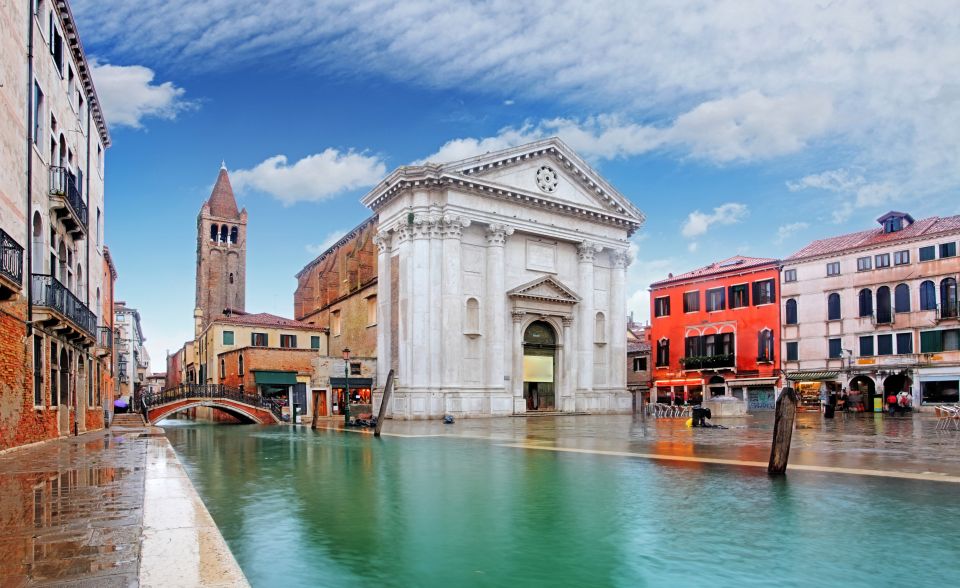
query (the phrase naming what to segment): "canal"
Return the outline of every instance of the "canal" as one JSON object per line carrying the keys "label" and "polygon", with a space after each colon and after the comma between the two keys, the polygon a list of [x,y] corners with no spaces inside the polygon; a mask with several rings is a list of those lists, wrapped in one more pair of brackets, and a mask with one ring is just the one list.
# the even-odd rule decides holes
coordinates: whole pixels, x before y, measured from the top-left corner
{"label": "canal", "polygon": [[827,585],[847,586],[952,585],[960,574],[957,545],[960,504],[955,484],[799,472],[773,481],[757,470],[700,464],[670,465],[640,459],[527,450],[503,446],[503,441],[438,437],[377,439],[367,435],[301,428],[203,424],[180,420],[162,422],[167,435],[252,586],[670,586]]}

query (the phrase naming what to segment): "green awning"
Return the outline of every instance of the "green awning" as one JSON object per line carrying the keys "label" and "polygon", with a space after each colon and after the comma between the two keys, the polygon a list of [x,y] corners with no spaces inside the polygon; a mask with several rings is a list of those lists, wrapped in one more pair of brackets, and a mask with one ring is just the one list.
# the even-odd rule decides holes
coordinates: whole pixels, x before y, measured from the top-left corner
{"label": "green awning", "polygon": [[254,370],[255,382],[258,385],[264,384],[269,385],[294,385],[297,383],[296,378],[296,372],[276,371],[262,371]]}
{"label": "green awning", "polygon": [[835,380],[838,378],[839,372],[835,371],[795,371],[795,372],[786,372],[786,379],[794,381],[824,381]]}

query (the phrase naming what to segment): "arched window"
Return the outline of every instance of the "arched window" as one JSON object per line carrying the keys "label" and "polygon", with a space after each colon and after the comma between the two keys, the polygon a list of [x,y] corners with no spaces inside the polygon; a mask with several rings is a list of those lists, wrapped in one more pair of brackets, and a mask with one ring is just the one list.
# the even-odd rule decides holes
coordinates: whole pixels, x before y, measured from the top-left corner
{"label": "arched window", "polygon": [[103,314],[101,304],[101,292],[99,286],[96,290],[96,312],[97,316],[103,318],[102,316]]}
{"label": "arched window", "polygon": [[42,218],[38,210],[33,215],[32,250],[33,257],[32,264],[32,269],[33,273],[43,273],[43,259],[44,255],[43,236],[43,227]]}
{"label": "arched window", "polygon": [[785,320],[786,324],[791,325],[796,325],[798,321],[798,314],[797,301],[791,298],[786,301],[785,316]]}
{"label": "arched window", "polygon": [[872,293],[870,289],[865,288],[860,291],[858,296],[859,300],[859,317],[867,317],[873,315],[873,306]]}
{"label": "arched window", "polygon": [[230,231],[230,243],[235,244],[238,242],[238,227],[234,226],[233,226]]}
{"label": "arched window", "polygon": [[225,378],[225,361],[222,357],[220,360],[220,377],[221,379]]}
{"label": "arched window", "polygon": [[772,331],[766,328],[758,332],[758,351],[757,360],[763,362],[769,362],[773,361],[774,353],[774,340]]}
{"label": "arched window", "polygon": [[229,283],[232,284],[234,283],[234,275],[235,274],[231,273],[229,275]]}
{"label": "arched window", "polygon": [[957,282],[955,278],[951,277],[946,277],[940,283],[940,303],[941,311],[940,313],[942,317],[958,317],[958,299]]}
{"label": "arched window", "polygon": [[77,266],[76,273],[77,281],[76,285],[77,289],[76,293],[81,299],[85,298],[83,294],[84,290],[83,274],[82,265],[78,263]]}
{"label": "arched window", "polygon": [[878,288],[876,296],[876,317],[877,323],[883,324],[892,323],[891,297],[890,288],[886,286],[882,286]]}
{"label": "arched window", "polygon": [[597,312],[595,318],[595,343],[606,343],[605,322],[605,318],[603,312]]}
{"label": "arched window", "polygon": [[657,341],[656,367],[669,367],[670,361],[669,340],[665,338]]}
{"label": "arched window", "polygon": [[840,295],[837,293],[831,293],[828,297],[828,320],[839,320],[841,317],[841,304]]}
{"label": "arched window", "polygon": [[936,310],[936,289],[934,284],[931,280],[926,280],[920,284],[920,310]]}
{"label": "arched window", "polygon": [[899,313],[910,312],[911,308],[909,285],[903,283],[896,286],[894,293],[894,306],[895,312]]}
{"label": "arched window", "polygon": [[479,326],[480,322],[480,315],[479,302],[475,297],[467,298],[465,312],[465,333],[470,334],[479,334],[480,330]]}
{"label": "arched window", "polygon": [[212,224],[210,228],[210,240],[214,242],[216,242],[218,237],[219,229],[218,225],[216,224]]}
{"label": "arched window", "polygon": [[552,326],[548,323],[544,321],[535,321],[528,326],[524,334],[524,344],[528,345],[543,346],[556,346],[556,334]]}
{"label": "arched window", "polygon": [[244,358],[242,354],[241,353],[238,357],[238,372],[240,376],[244,375]]}
{"label": "arched window", "polygon": [[221,225],[220,230],[220,243],[227,243],[228,235],[228,227],[225,225]]}

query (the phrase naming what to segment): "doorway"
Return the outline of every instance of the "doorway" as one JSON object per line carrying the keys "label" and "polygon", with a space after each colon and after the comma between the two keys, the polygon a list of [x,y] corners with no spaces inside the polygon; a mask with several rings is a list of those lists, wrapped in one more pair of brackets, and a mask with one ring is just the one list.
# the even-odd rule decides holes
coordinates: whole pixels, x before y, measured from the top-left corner
{"label": "doorway", "polygon": [[523,392],[527,411],[556,411],[555,390],[556,384],[555,380],[556,364],[557,339],[555,330],[550,324],[544,321],[534,321],[527,328],[524,334],[523,347]]}
{"label": "doorway", "polygon": [[70,361],[66,350],[61,348],[60,352],[59,363],[60,368],[59,375],[59,403],[58,407],[59,425],[59,433],[61,436],[69,434],[70,417],[69,404],[71,398],[72,392],[70,388]]}
{"label": "doorway", "polygon": [[324,389],[313,389],[314,401],[314,411],[316,415],[325,417],[328,416],[327,397],[327,391]]}

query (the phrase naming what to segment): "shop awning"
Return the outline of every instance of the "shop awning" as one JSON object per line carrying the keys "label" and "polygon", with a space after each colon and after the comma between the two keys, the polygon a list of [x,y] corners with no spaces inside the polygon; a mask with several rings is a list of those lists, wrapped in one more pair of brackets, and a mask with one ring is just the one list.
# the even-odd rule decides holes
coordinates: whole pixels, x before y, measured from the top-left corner
{"label": "shop awning", "polygon": [[296,376],[297,372],[279,371],[264,371],[254,370],[255,382],[258,385],[293,385],[297,384]]}
{"label": "shop awning", "polygon": [[[372,378],[355,378],[351,377],[349,380],[349,388],[354,389],[366,388],[368,389],[372,388]],[[348,380],[345,378],[336,378],[330,377],[330,384],[331,388],[346,388]]]}
{"label": "shop awning", "polygon": [[749,387],[754,386],[773,386],[777,384],[779,378],[761,378],[743,378],[726,380],[726,384],[733,386],[745,386]]}
{"label": "shop awning", "polygon": [[823,381],[838,380],[839,371],[814,371],[804,371],[786,372],[786,379],[794,381]]}
{"label": "shop awning", "polygon": [[654,382],[654,386],[679,386],[690,385],[692,386],[703,385],[703,379],[673,379],[671,380],[658,380]]}

